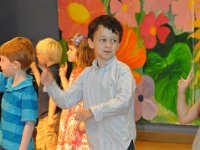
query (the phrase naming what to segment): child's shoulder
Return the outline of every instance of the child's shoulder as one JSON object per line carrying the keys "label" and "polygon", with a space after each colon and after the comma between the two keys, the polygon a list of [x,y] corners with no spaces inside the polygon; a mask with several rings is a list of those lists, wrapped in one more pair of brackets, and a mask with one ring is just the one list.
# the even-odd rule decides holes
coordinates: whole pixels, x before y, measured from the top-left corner
{"label": "child's shoulder", "polygon": [[91,73],[92,67],[93,66],[88,66],[86,67],[85,67],[81,73],[82,74],[87,75],[90,71]]}
{"label": "child's shoulder", "polygon": [[34,95],[36,92],[32,81],[33,79],[34,78],[30,75],[27,75],[27,78],[22,82],[20,86],[22,90],[21,91],[21,92],[26,93],[28,93],[33,96],[33,95],[36,96]]}
{"label": "child's shoulder", "polygon": [[117,61],[116,65],[118,69],[123,70],[125,70],[130,71],[130,67],[126,64],[121,61],[117,60]]}

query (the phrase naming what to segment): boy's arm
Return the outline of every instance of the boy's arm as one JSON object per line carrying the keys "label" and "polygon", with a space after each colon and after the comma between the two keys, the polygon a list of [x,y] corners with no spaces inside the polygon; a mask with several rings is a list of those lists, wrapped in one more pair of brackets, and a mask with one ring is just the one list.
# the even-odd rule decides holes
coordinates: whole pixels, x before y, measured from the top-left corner
{"label": "boy's arm", "polygon": [[56,105],[54,101],[53,101],[51,97],[50,96],[49,103],[48,116],[48,125],[51,126],[53,125],[55,121],[54,122],[54,117],[56,109]]}
{"label": "boy's arm", "polygon": [[114,98],[110,99],[107,101],[91,107],[88,109],[84,109],[76,113],[76,120],[83,121],[84,121],[94,116],[96,121],[100,121],[105,118],[110,116],[117,115],[124,112],[129,110],[130,105],[133,105],[132,107],[134,107],[134,97],[133,97],[135,90],[135,88],[136,86],[131,73],[129,69],[125,68],[127,69],[123,69],[120,74],[117,83],[118,81],[118,84],[116,88],[116,94]]}
{"label": "boy's arm", "polygon": [[58,86],[53,78],[52,72],[47,68],[45,67],[41,67],[42,72],[41,77],[41,82],[45,87],[49,96],[52,97],[52,98],[58,107],[63,108],[70,108],[74,106],[80,102],[83,98],[83,81],[85,74],[84,75],[85,70],[68,89],[64,91]]}
{"label": "boy's arm", "polygon": [[82,79],[77,78],[77,79],[74,83],[74,84],[69,87],[66,91],[61,90],[59,86],[57,85],[55,81],[46,87],[47,92],[49,96],[51,96],[53,100],[56,104],[59,107],[64,109],[73,107],[74,106],[79,103],[82,99]]}
{"label": "boy's arm", "polygon": [[34,128],[34,122],[32,121],[26,121],[23,132],[21,143],[19,149],[20,150],[27,150],[28,148],[28,146],[30,142],[33,132]]}
{"label": "boy's arm", "polygon": [[34,127],[35,124],[37,119],[38,113],[38,106],[37,95],[33,86],[28,86],[28,87],[23,89],[23,93],[21,97],[21,106],[20,106],[22,114],[21,119],[21,121],[25,122],[20,146],[20,150],[27,150],[29,144],[33,133]]}
{"label": "boy's arm", "polygon": [[33,72],[37,85],[39,86],[40,82],[40,73],[35,62],[32,62],[31,66],[30,67]]}

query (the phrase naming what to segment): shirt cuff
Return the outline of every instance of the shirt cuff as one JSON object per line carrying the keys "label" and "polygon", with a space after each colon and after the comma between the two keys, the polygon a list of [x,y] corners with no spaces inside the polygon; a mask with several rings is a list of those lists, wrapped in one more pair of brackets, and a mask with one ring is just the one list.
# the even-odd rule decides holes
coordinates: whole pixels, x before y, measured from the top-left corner
{"label": "shirt cuff", "polygon": [[93,114],[95,120],[97,121],[101,121],[103,118],[98,112],[97,106],[94,106],[90,107],[90,109]]}

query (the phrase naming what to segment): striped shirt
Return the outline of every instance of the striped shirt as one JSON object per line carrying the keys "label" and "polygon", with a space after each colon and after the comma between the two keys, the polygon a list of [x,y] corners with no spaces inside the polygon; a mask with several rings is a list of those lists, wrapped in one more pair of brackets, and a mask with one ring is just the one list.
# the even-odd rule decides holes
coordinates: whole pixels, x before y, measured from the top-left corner
{"label": "striped shirt", "polygon": [[[10,150],[18,150],[20,145],[24,128],[26,120],[27,121],[32,121],[36,122],[37,116],[38,116],[37,95],[34,88],[32,84],[32,77],[27,75],[27,79],[26,79],[17,85],[13,87],[11,87],[11,86],[13,82],[13,78],[6,78],[1,72],[0,75],[0,90],[4,92],[4,94],[2,98],[2,106],[1,104],[2,112],[1,124],[2,138],[2,145],[3,149]],[[32,138],[28,147],[28,150],[32,150],[34,149],[33,140]]]}
{"label": "striped shirt", "polygon": [[48,93],[55,101],[59,107],[63,108],[67,108],[71,107],[75,105],[83,99],[84,104],[84,108],[90,108],[94,116],[86,121],[86,132],[89,144],[90,149],[95,150],[126,150],[130,144],[131,140],[135,141],[136,133],[135,129],[134,114],[134,101],[133,97],[135,90],[136,86],[129,67],[122,62],[118,61],[116,57],[114,57],[107,62],[104,67],[100,68],[97,67],[97,62],[95,59],[92,66],[85,69],[81,75],[77,79],[65,92],[60,89],[54,82],[46,88]]}

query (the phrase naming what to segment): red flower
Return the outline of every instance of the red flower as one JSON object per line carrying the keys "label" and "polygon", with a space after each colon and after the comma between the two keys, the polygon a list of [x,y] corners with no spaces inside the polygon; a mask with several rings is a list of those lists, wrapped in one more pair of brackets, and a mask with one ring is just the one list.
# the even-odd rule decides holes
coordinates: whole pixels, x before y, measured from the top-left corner
{"label": "red flower", "polygon": [[170,32],[170,30],[167,26],[161,26],[165,24],[168,22],[168,18],[162,13],[156,18],[154,13],[152,12],[150,12],[150,13],[144,16],[143,20],[144,21],[140,23],[140,35],[143,40],[144,40],[144,44],[146,48],[151,49],[155,47],[157,40],[156,42],[156,37],[158,37],[158,40],[161,42],[159,43],[163,43],[165,42],[167,37]]}

